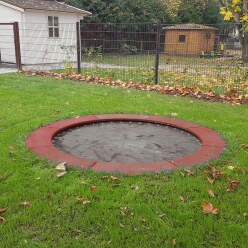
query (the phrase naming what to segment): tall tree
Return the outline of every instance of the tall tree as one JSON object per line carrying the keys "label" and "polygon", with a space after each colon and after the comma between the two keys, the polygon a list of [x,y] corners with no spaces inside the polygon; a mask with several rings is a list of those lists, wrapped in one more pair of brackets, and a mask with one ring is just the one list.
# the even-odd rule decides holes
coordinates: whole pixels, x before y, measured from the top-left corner
{"label": "tall tree", "polygon": [[243,61],[248,62],[248,0],[218,0],[222,7],[220,8],[220,12],[223,16],[225,21],[237,23],[242,24],[239,34],[242,47],[242,55]]}

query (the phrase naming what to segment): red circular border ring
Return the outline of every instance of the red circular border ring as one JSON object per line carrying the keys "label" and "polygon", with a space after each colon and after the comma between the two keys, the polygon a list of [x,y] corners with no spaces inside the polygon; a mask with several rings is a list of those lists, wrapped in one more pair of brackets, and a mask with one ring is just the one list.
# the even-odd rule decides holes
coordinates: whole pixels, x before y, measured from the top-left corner
{"label": "red circular border ring", "polygon": [[[77,118],[66,119],[47,125],[36,130],[29,135],[26,141],[26,143],[30,150],[34,152],[38,157],[42,157],[54,162],[67,162],[69,166],[85,169],[91,169],[95,171],[114,172],[125,174],[160,173],[159,172],[175,170],[180,167],[189,167],[199,165],[210,161],[219,157],[225,148],[225,142],[218,133],[210,129],[197,124],[177,119],[158,116],[153,116],[130,114],[102,114],[98,115],[84,116]],[[101,162],[87,159],[88,158],[83,159],[63,152],[55,147],[52,142],[54,136],[63,130],[80,125],[99,122],[103,121],[138,121],[162,124],[164,124],[178,128],[186,131],[197,137],[201,141],[201,146],[199,150],[189,155],[182,157],[180,157],[172,161],[166,161],[151,163],[134,164],[114,163]]]}

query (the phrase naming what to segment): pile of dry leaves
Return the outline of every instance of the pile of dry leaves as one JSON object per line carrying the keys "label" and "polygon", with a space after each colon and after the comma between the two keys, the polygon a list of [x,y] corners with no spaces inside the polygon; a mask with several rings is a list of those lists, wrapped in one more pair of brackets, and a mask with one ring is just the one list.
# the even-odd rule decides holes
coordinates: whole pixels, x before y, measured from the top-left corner
{"label": "pile of dry leaves", "polygon": [[165,94],[179,96],[185,96],[215,102],[229,103],[237,105],[242,104],[248,104],[248,95],[240,95],[235,89],[231,89],[226,93],[221,95],[216,93],[209,89],[208,91],[203,91],[197,88],[179,85],[180,84],[170,85],[156,85],[146,84],[138,82],[124,82],[120,80],[113,80],[111,77],[105,78],[91,76],[87,76],[79,74],[66,75],[62,73],[54,73],[49,71],[27,70],[22,70],[20,73],[28,75],[36,75],[53,78],[61,80],[62,79],[69,79],[75,81],[82,82],[86,82],[103,85],[108,85],[114,87],[130,88],[150,92],[158,92],[162,94]]}

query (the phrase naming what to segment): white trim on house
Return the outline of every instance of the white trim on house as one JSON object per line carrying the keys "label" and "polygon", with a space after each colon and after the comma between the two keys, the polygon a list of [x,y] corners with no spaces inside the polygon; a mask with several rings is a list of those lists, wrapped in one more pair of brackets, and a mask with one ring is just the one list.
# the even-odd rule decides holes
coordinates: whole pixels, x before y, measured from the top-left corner
{"label": "white trim on house", "polygon": [[12,5],[2,1],[0,1],[0,5],[1,4],[7,7],[14,9],[18,11],[22,12],[26,11],[22,8],[20,8],[16,6]]}
{"label": "white trim on house", "polygon": [[65,5],[80,11],[84,11],[85,13],[80,14],[82,13],[76,13],[83,16],[91,16],[92,14],[93,13],[80,9],[75,7],[64,3],[62,2],[57,2],[60,4]]}

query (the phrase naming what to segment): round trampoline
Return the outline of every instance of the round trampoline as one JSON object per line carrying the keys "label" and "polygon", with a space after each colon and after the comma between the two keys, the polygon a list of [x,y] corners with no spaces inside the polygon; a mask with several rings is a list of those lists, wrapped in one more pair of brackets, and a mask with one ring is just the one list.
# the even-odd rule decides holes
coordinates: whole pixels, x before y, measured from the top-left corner
{"label": "round trampoline", "polygon": [[218,133],[200,125],[172,118],[153,116],[117,114],[111,115],[102,115],[86,116],[63,120],[53,123],[36,130],[28,137],[26,142],[28,146],[37,156],[46,158],[52,161],[63,162],[68,162],[68,165],[79,167],[83,169],[92,169],[96,171],[117,172],[125,174],[138,174],[148,172],[155,172],[170,171],[182,167],[188,167],[202,164],[207,162],[220,156],[225,146],[225,142],[221,138]]}

